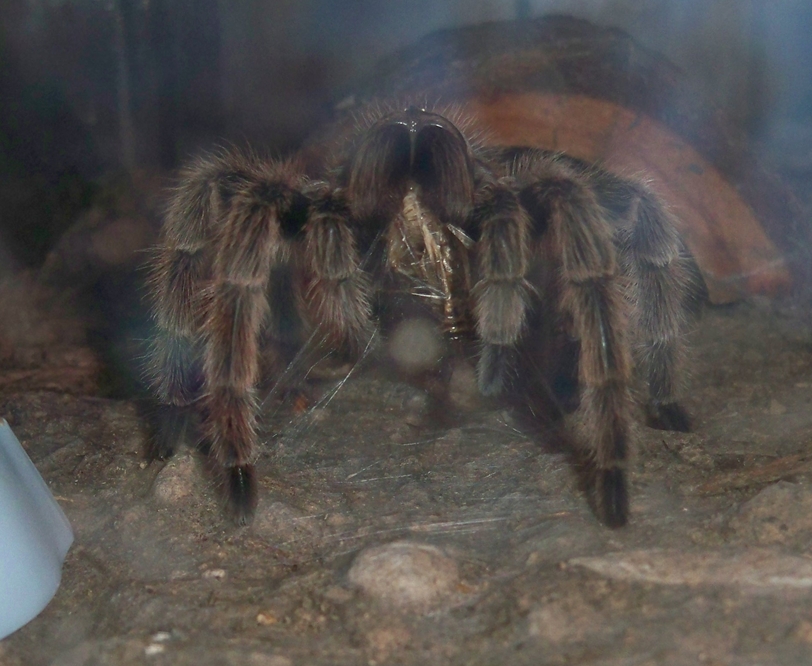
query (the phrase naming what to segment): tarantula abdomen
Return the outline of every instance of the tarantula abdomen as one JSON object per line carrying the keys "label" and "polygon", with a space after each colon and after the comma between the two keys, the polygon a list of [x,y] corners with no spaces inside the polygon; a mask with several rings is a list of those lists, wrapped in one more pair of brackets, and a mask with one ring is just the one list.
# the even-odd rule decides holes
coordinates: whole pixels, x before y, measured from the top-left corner
{"label": "tarantula abdomen", "polygon": [[[248,522],[256,504],[257,394],[263,345],[282,362],[281,341],[274,335],[279,275],[293,271],[294,310],[329,345],[357,351],[377,324],[382,303],[393,296],[422,302],[449,338],[468,338],[477,344],[479,387],[484,394],[499,395],[516,376],[532,369],[541,385],[563,365],[573,377],[577,447],[594,469],[595,506],[604,523],[617,527],[628,520],[627,470],[634,364],[648,387],[648,409],[663,427],[686,429],[688,420],[676,401],[686,307],[695,288],[693,265],[668,213],[642,184],[622,179],[570,158],[530,148],[489,146],[477,140],[467,121],[447,112],[410,106],[387,111],[373,110],[314,167],[306,170],[296,161],[267,161],[234,150],[200,159],[185,170],[170,205],[161,246],[152,268],[157,334],[152,358],[157,394],[168,410],[199,413],[206,449],[225,474],[225,485],[237,522]],[[173,415],[157,449],[164,456],[183,427]],[[565,363],[555,357],[558,349],[572,350]],[[537,358],[534,364],[516,363],[523,356]]]}

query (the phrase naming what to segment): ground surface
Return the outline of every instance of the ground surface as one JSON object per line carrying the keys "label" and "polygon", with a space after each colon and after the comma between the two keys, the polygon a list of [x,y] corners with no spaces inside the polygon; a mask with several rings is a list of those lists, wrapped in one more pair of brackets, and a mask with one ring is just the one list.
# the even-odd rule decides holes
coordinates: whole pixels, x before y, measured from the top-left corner
{"label": "ground surface", "polygon": [[[812,661],[812,340],[796,312],[762,303],[708,310],[696,329],[687,404],[696,424],[693,434],[671,434],[640,427],[633,476],[632,524],[614,532],[601,526],[591,513],[565,454],[551,453],[524,432],[504,407],[476,401],[463,366],[454,390],[461,411],[440,428],[429,422],[421,392],[386,375],[373,363],[358,370],[334,393],[327,378],[318,385],[324,400],[299,417],[288,403],[268,401],[266,441],[260,458],[261,502],[254,525],[239,530],[225,520],[200,457],[185,449],[166,465],[142,461],[145,430],[137,402],[89,396],[97,368],[93,353],[80,344],[30,353],[6,351],[0,408],[63,507],[76,532],[59,591],[44,613],[0,644],[1,665],[237,664],[279,666],[306,664],[797,664]],[[33,350],[48,342],[27,336]]]}

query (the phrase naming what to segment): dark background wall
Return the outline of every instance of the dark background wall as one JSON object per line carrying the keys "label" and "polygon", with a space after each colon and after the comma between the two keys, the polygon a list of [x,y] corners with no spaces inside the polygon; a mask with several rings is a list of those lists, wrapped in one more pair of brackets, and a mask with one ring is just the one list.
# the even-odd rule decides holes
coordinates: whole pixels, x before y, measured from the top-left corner
{"label": "dark background wall", "polygon": [[0,255],[35,264],[56,236],[94,195],[94,183],[107,172],[171,168],[190,154],[217,141],[251,142],[279,152],[293,148],[329,112],[330,106],[371,70],[378,59],[434,30],[483,21],[519,18],[553,12],[570,13],[627,30],[645,46],[665,53],[685,70],[700,90],[724,108],[733,120],[781,160],[807,169],[812,135],[812,3],[798,0],[418,0],[411,2],[381,2],[377,0],[4,0],[0,5],[0,228]]}

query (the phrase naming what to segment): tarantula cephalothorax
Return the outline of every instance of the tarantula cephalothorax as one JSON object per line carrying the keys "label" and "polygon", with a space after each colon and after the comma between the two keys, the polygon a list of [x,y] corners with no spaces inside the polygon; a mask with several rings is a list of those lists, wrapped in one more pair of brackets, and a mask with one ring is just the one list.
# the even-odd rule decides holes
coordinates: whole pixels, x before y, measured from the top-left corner
{"label": "tarantula cephalothorax", "polygon": [[[258,389],[261,349],[274,346],[272,284],[283,267],[293,272],[296,308],[304,321],[322,330],[335,348],[358,348],[370,334],[382,300],[393,286],[428,300],[445,334],[477,340],[479,389],[485,394],[500,394],[511,377],[531,371],[542,375],[562,365],[548,350],[570,349],[568,366],[576,387],[576,442],[594,469],[593,494],[599,516],[611,527],[626,523],[629,509],[626,470],[632,409],[631,389],[634,363],[647,386],[649,415],[660,428],[686,430],[687,417],[675,400],[686,306],[696,284],[694,266],[668,214],[646,187],[567,157],[531,148],[486,146],[474,139],[464,120],[421,108],[403,106],[393,112],[373,111],[314,168],[295,161],[266,161],[235,150],[205,157],[186,167],[168,210],[162,243],[153,264],[153,287],[158,334],[152,357],[156,389],[166,414],[153,446],[155,457],[170,455],[185,426],[187,407],[200,413],[206,449],[223,470],[230,505],[239,523],[249,520],[257,502],[253,463],[257,448]],[[516,361],[525,351],[536,360],[531,365]]]}

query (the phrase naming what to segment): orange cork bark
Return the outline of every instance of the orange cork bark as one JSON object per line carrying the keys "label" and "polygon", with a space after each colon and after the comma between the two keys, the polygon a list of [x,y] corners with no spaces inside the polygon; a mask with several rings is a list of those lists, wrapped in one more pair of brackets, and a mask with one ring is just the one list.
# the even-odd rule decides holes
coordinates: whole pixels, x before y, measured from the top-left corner
{"label": "orange cork bark", "polygon": [[489,132],[488,142],[500,145],[524,145],[564,152],[575,157],[597,163],[619,175],[644,178],[678,217],[681,231],[706,280],[712,303],[727,303],[753,293],[774,295],[790,288],[791,277],[780,252],[768,237],[754,213],[727,179],[689,144],[661,123],[645,115],[605,100],[579,95],[521,92],[465,100],[461,105]]}

